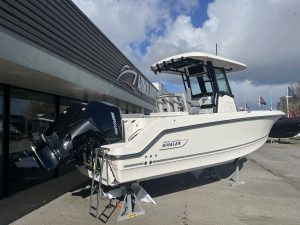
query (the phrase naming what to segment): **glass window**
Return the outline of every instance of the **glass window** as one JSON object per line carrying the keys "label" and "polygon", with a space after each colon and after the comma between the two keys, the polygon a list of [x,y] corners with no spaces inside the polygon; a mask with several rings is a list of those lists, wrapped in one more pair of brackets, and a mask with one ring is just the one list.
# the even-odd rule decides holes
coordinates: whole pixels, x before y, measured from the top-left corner
{"label": "glass window", "polygon": [[121,107],[121,112],[122,114],[126,114],[127,110],[126,109],[122,109]]}
{"label": "glass window", "polygon": [[210,82],[205,82],[205,85],[207,93],[212,93],[213,91],[212,92],[212,87]]}
{"label": "glass window", "polygon": [[213,92],[212,85],[210,79],[209,80],[208,76],[204,76],[203,78],[206,90],[206,93],[209,94]]}
{"label": "glass window", "polygon": [[201,94],[201,90],[199,85],[198,80],[196,76],[191,76],[193,77],[189,77],[190,84],[191,88],[192,95],[197,95]]}
{"label": "glass window", "polygon": [[30,150],[32,138],[33,138],[35,134],[45,132],[55,119],[55,97],[50,95],[43,94],[22,89],[12,88],[11,91],[10,120],[9,135],[9,182],[9,192],[12,193],[28,187],[50,178],[53,177],[53,172],[46,172],[39,168],[19,168],[15,164],[24,153],[25,150]]}
{"label": "glass window", "polygon": [[231,94],[230,91],[229,86],[225,77],[225,73],[221,69],[215,68],[215,72],[218,85],[219,89],[219,91],[225,92]]}
{"label": "glass window", "polygon": [[0,196],[1,198],[3,191],[2,189],[3,185],[3,154],[2,150],[3,136],[3,88],[4,87],[0,86]]}
{"label": "glass window", "polygon": [[60,104],[59,109],[60,107],[60,113],[61,113],[69,106],[74,103],[79,103],[82,101],[78,100],[64,97],[60,97]]}

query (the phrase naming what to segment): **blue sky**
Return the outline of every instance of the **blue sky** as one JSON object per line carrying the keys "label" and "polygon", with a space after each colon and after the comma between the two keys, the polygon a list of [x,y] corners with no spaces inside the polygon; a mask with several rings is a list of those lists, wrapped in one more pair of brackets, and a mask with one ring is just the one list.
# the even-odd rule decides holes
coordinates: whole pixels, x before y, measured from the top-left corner
{"label": "blue sky", "polygon": [[251,108],[256,108],[258,96],[263,96],[269,104],[269,91],[272,90],[274,107],[281,96],[285,95],[287,85],[293,84],[300,79],[300,65],[298,61],[300,57],[300,28],[299,24],[300,18],[300,1],[296,0],[275,1],[271,0],[216,0],[212,1],[204,0],[146,0],[137,2],[136,0],[72,0],[150,80],[162,82],[171,91],[182,91],[181,79],[171,76],[155,76],[149,68],[155,62],[166,57],[184,52],[197,51],[215,54],[215,44],[218,43],[218,55],[239,61],[247,65],[248,69],[229,76],[230,83],[238,106],[246,99]]}
{"label": "blue sky", "polygon": [[[194,27],[202,27],[204,22],[209,19],[207,13],[207,11],[209,3],[213,2],[213,0],[204,0],[202,1],[197,1],[197,4],[193,7],[187,12],[186,12],[191,18],[191,22]],[[167,84],[169,83],[167,82],[162,82],[165,86],[170,92],[174,92],[174,93],[183,91],[183,89],[182,85]],[[151,46],[151,42],[147,39],[139,43],[137,47],[138,47],[140,52],[143,54],[147,53],[146,52],[146,48],[150,46]],[[175,20],[182,13],[179,11],[175,10],[171,12],[172,19]],[[154,33],[160,35],[164,35],[164,31],[158,31],[160,32]],[[148,32],[148,36],[151,36],[151,31],[149,34]],[[169,4],[173,4],[171,0]]]}
{"label": "blue sky", "polygon": [[207,10],[209,2],[210,3],[214,1],[210,0],[205,0],[203,1],[199,1],[199,3],[198,7],[194,7],[196,8],[190,12],[190,15],[192,20],[192,24],[196,27],[201,27],[206,20],[208,20]]}

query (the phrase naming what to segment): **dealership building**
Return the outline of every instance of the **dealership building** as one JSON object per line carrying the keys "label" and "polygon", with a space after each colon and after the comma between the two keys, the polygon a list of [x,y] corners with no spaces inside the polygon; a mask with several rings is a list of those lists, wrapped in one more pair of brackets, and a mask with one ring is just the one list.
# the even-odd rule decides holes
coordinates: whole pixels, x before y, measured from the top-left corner
{"label": "dealership building", "polygon": [[80,11],[76,5],[69,0],[30,0],[26,1],[0,0],[0,132],[0,196],[2,197],[10,195],[57,176],[64,174],[73,169],[72,163],[66,163],[55,171],[46,172],[36,168],[17,168],[16,163],[25,150],[30,148],[33,134],[37,132],[44,132],[64,109],[71,104],[77,102],[86,102],[96,99],[108,102],[120,107],[123,113],[149,113],[154,110],[157,90],[152,84],[97,27]]}

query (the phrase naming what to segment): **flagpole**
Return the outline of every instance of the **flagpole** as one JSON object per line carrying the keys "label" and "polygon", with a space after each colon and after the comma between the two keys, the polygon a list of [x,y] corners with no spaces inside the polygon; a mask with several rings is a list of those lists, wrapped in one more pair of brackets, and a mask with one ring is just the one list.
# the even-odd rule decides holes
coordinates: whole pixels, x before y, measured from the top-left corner
{"label": "flagpole", "polygon": [[260,97],[259,95],[259,102],[258,100],[259,110],[261,110],[261,106]]}
{"label": "flagpole", "polygon": [[288,92],[288,85],[287,88],[287,92],[286,96],[287,104],[287,116],[289,119],[289,104],[288,97],[289,99]]}

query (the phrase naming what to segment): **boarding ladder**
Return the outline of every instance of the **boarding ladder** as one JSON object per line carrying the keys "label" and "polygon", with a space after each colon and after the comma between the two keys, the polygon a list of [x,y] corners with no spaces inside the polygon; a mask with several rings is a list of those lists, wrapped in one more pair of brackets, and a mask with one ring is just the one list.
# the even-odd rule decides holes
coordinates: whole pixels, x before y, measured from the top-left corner
{"label": "boarding ladder", "polygon": [[[92,180],[90,196],[89,205],[89,213],[92,214],[93,209],[94,211],[95,209],[96,213],[95,217],[98,218],[99,210],[99,202],[101,197],[102,199],[103,195],[102,183],[103,177],[103,169],[104,163],[107,159],[105,158],[106,154],[107,153],[100,148],[96,148],[94,152],[94,155],[92,155]],[[93,197],[94,193],[97,193],[96,198],[96,206],[94,206]],[[95,182],[95,179],[98,175],[99,177],[98,182],[99,183]],[[105,164],[108,165],[108,163]]]}
{"label": "boarding ladder", "polygon": [[[104,163],[106,164],[107,182],[109,184],[108,177],[108,163],[106,155],[106,151],[100,148],[96,148],[92,156],[92,179],[90,195],[89,204],[89,214],[94,215],[97,219],[103,215],[106,219],[110,218],[102,213],[99,217],[100,198],[104,198],[104,194],[102,186],[104,167]],[[142,207],[135,193],[141,188],[138,182],[130,184],[124,185],[125,189],[125,194],[120,211],[119,215],[117,220],[120,221],[136,217],[145,214],[145,210]],[[96,204],[95,206],[93,196],[96,192]],[[114,207],[110,198],[109,205]],[[132,209],[134,204],[137,208],[137,210]],[[96,179],[99,175],[99,177],[96,183]]]}

